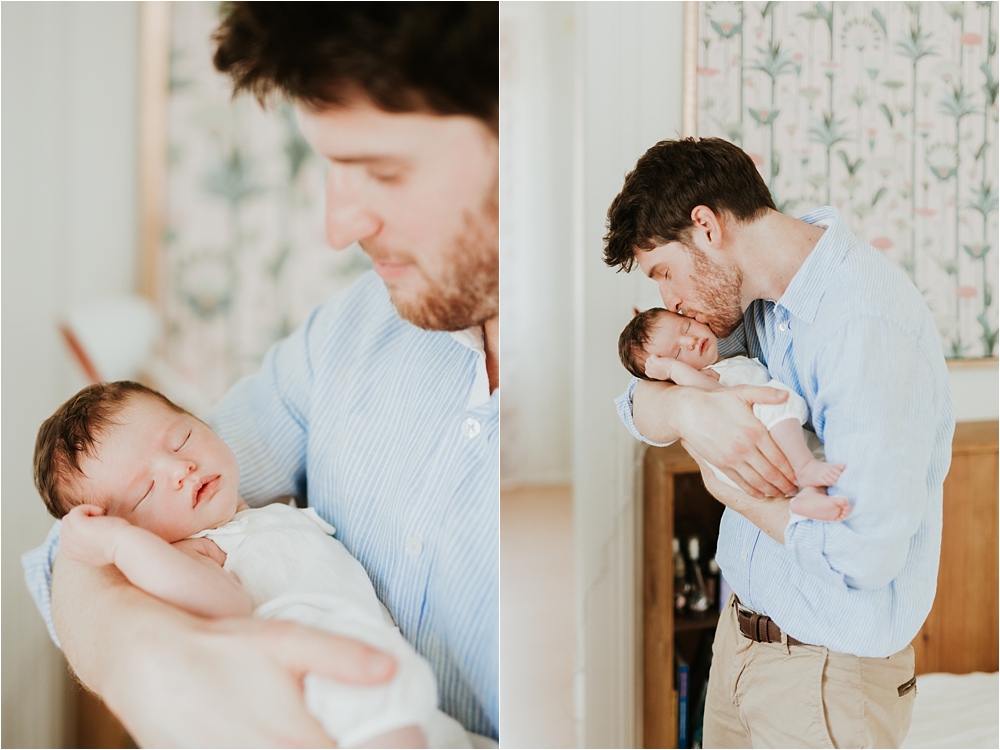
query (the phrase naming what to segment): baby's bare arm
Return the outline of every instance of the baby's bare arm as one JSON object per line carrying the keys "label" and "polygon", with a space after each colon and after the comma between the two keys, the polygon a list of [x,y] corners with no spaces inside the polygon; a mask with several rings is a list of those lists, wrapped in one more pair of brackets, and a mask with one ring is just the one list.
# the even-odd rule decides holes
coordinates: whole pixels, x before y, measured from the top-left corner
{"label": "baby's bare arm", "polygon": [[717,374],[712,371],[699,371],[687,364],[671,358],[650,355],[646,361],[645,369],[648,376],[658,380],[669,380],[679,385],[698,388],[709,391],[719,390],[724,387],[719,383]]}
{"label": "baby's bare arm", "polygon": [[193,614],[208,617],[249,616],[253,609],[251,599],[238,580],[222,568],[226,556],[211,541],[202,539],[184,540],[172,545],[154,534],[118,518],[104,516],[103,511],[95,506],[77,506],[63,519],[63,550],[73,559],[95,566],[113,564],[134,585],[152,595]]}

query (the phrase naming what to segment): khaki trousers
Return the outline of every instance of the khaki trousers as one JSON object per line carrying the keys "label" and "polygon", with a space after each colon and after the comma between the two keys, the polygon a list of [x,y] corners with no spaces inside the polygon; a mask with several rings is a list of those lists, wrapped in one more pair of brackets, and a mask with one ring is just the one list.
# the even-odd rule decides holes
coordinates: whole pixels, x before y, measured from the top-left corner
{"label": "khaki trousers", "polygon": [[732,597],[720,620],[715,637],[704,719],[704,748],[898,748],[905,738],[911,721],[915,689],[899,689],[914,677],[914,655],[911,645],[886,658],[862,658],[816,646],[757,643],[741,635],[736,615],[735,601]]}

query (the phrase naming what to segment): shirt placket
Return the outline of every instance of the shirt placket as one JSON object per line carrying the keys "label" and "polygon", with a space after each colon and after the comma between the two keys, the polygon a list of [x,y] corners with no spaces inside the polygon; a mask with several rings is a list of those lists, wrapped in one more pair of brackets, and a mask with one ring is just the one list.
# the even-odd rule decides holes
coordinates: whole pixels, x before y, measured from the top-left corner
{"label": "shirt placket", "polygon": [[787,309],[779,304],[775,304],[773,312],[773,318],[770,322],[768,336],[769,345],[767,355],[767,364],[771,377],[787,384],[796,382],[792,369],[791,347],[792,339],[791,317]]}

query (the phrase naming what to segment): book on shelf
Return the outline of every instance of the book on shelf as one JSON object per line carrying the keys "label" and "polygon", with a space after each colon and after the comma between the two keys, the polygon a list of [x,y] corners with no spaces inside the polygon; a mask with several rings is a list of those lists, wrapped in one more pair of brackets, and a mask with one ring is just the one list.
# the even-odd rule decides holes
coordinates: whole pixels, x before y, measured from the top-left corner
{"label": "book on shelf", "polygon": [[688,719],[689,699],[689,676],[690,669],[688,663],[680,653],[675,652],[676,664],[678,705],[677,738],[677,748],[689,748],[689,723]]}

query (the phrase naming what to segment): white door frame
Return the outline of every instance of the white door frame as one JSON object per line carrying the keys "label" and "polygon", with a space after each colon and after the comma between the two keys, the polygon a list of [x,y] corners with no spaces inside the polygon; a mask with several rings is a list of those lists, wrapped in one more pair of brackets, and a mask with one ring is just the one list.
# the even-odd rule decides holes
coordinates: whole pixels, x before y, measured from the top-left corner
{"label": "white door frame", "polygon": [[579,740],[584,747],[633,747],[641,744],[640,606],[638,468],[641,445],[626,432],[616,414],[612,400],[625,389],[629,377],[616,358],[617,337],[635,307],[658,304],[654,286],[639,274],[619,275],[602,263],[606,210],[639,156],[658,140],[678,137],[681,128],[683,3],[597,2],[576,4],[576,78],[575,157],[574,278],[574,520],[576,545],[577,627],[576,691]]}

